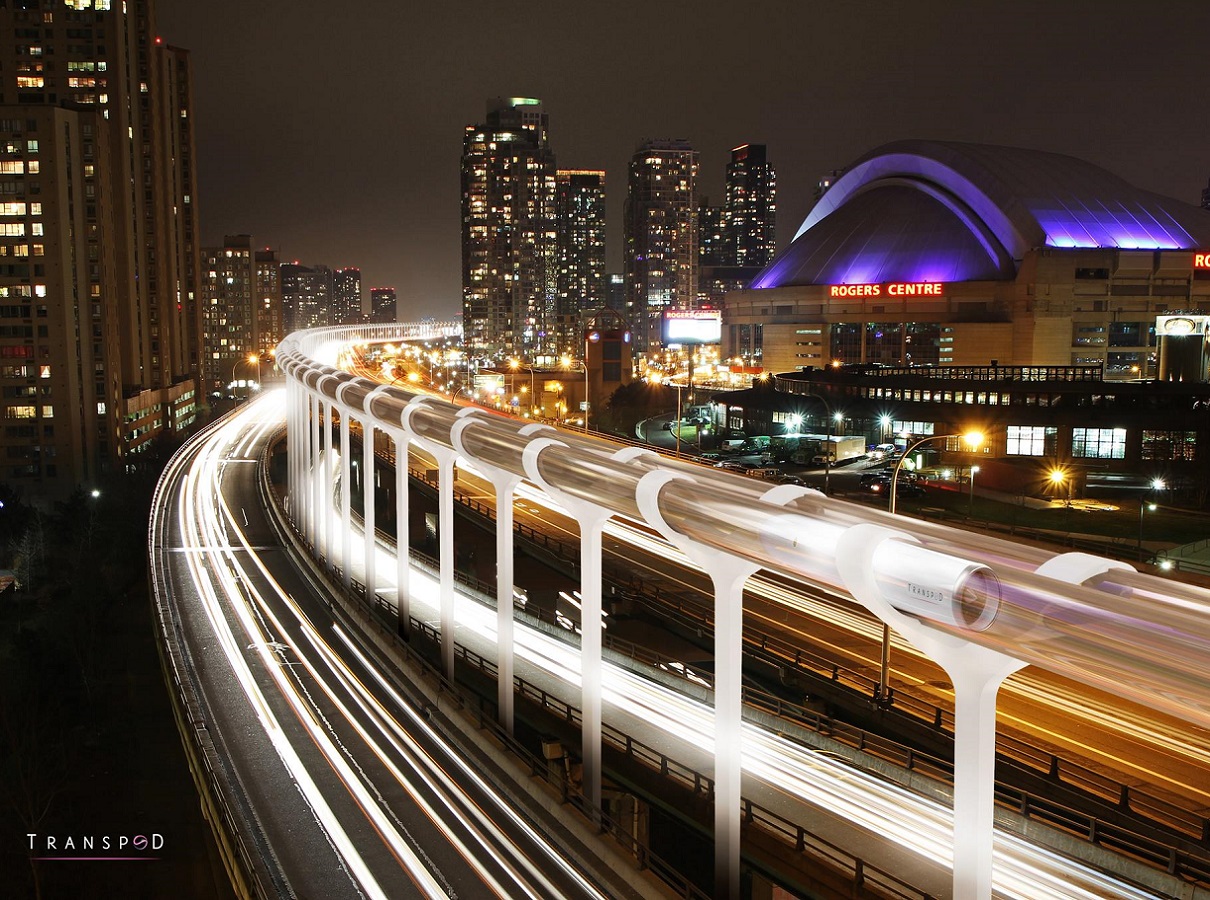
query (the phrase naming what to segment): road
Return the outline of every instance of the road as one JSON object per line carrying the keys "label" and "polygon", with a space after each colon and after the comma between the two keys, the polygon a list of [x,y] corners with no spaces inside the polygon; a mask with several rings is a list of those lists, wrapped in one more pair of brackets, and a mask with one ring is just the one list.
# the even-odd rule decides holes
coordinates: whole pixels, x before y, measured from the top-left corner
{"label": "road", "polygon": [[175,662],[196,686],[208,731],[215,741],[221,776],[231,787],[247,843],[273,893],[296,897],[604,897],[625,895],[594,886],[530,821],[466,763],[465,754],[447,745],[405,691],[334,618],[322,595],[295,564],[263,510],[258,489],[258,462],[266,442],[282,423],[281,392],[245,405],[169,464],[152,524],[152,557],[159,603],[168,607],[184,656]]}

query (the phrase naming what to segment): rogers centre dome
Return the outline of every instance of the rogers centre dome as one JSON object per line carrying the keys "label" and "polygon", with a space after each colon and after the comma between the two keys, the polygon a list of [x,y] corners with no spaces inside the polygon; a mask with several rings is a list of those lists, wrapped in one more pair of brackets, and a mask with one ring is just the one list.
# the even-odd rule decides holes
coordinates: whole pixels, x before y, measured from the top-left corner
{"label": "rogers centre dome", "polygon": [[722,356],[774,373],[851,364],[894,366],[1027,366],[1101,368],[1107,380],[1160,376],[1158,322],[1174,314],[1202,316],[1210,361],[1210,212],[1136,187],[1097,166],[1069,156],[1033,150],[965,143],[915,140],[887,144],[857,159],[820,199],[788,246],[744,290],[728,292],[724,302]]}
{"label": "rogers centre dome", "polygon": [[762,271],[750,286],[758,290],[796,285],[904,283],[1012,280],[1025,256],[1037,248],[1145,250],[1190,250],[1210,247],[1210,215],[1193,206],[1136,188],[1110,172],[1073,157],[1034,150],[967,143],[912,140],[883,145],[857,160],[831,187],[804,221],[791,245]]}

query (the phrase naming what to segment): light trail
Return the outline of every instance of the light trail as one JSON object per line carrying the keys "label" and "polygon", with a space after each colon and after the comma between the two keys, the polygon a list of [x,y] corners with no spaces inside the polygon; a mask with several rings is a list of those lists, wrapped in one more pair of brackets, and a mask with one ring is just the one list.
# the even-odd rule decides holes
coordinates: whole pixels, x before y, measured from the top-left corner
{"label": "light trail", "polygon": [[[847,819],[876,836],[884,837],[941,867],[952,868],[953,813],[949,807],[911,793],[868,774],[840,764],[747,723],[743,727],[743,767],[745,774],[757,778],[766,790],[787,795],[825,811],[843,810]],[[996,896],[1016,900],[1146,900],[1154,895],[997,829],[994,836],[996,866],[993,879]],[[645,742],[674,758],[678,749],[669,739],[684,742],[679,752],[713,752],[714,741],[712,708],[606,661],[602,675],[606,705],[666,737]],[[514,633],[516,656],[577,690],[580,686],[579,648],[518,623]],[[495,611],[457,593],[456,622],[464,643],[470,633],[495,646]],[[434,617],[439,607],[437,582],[424,570],[413,568],[411,575],[413,615],[426,606]],[[393,588],[394,549],[375,539],[380,589]],[[354,522],[354,562],[362,560],[364,535]],[[554,505],[530,487],[524,497],[547,507]]]}
{"label": "light trail", "polygon": [[[558,896],[565,891],[547,877],[540,861],[521,849],[431,756],[422,749],[334,651],[260,559],[222,493],[222,480],[229,465],[256,461],[248,457],[269,432],[280,426],[279,407],[264,397],[225,423],[205,445],[184,480],[186,487],[177,515],[185,557],[213,634],[231,672],[264,731],[358,889],[374,899],[390,896],[346,831],[293,746],[258,684],[244,651],[251,651],[306,735],[398,863],[424,897],[448,897],[454,892],[431,859],[413,844],[401,822],[315,702],[313,691],[318,690],[362,741],[392,779],[424,813],[491,893],[497,896]],[[480,778],[475,782],[513,827],[546,848],[546,855],[564,875],[576,881],[584,896],[604,897],[551,846]],[[309,650],[301,648],[255,584],[263,578],[276,602],[284,604],[301,629]],[[437,736],[392,689],[389,695],[433,741]],[[358,662],[372,672],[382,690],[390,687],[358,652]],[[497,866],[508,878],[504,883],[484,862]],[[471,837],[473,848],[455,832],[454,825]],[[241,633],[238,638],[227,617],[233,615]],[[423,785],[439,802],[428,801],[419,785]],[[457,752],[448,755],[466,770]],[[287,649],[297,662],[285,663]],[[243,559],[251,560],[256,572],[245,566]],[[353,649],[341,633],[342,645]]]}

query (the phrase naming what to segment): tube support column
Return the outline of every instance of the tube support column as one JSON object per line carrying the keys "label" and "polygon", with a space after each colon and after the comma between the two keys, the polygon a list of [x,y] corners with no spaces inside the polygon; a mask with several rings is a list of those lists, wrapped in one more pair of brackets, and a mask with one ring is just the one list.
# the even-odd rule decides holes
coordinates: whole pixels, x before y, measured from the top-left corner
{"label": "tube support column", "polygon": [[659,492],[670,480],[692,480],[689,476],[653,470],[641,479],[636,490],[637,505],[645,520],[710,576],[714,591],[715,653],[714,705],[715,709],[715,779],[714,814],[715,836],[715,896],[721,899],[740,896],[741,853],[742,749],[742,679],[743,585],[760,567],[751,562],[700,544],[675,531],[666,521],[658,505]]}

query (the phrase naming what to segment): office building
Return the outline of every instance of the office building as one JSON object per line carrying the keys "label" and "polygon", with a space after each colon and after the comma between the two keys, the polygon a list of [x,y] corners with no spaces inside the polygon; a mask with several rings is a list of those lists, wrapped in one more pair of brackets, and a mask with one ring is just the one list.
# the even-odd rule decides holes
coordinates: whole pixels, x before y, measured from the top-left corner
{"label": "office building", "polygon": [[329,323],[333,325],[352,325],[361,323],[365,318],[362,307],[361,273],[359,268],[353,267],[337,268],[333,274],[331,316]]}
{"label": "office building", "polygon": [[398,322],[397,297],[396,289],[392,287],[370,288],[371,311],[367,320],[372,323],[387,324]]}
{"label": "office building", "polygon": [[586,318],[604,305],[605,233],[605,172],[598,170],[558,170],[556,208],[558,269],[555,317],[556,347],[558,354],[567,353],[575,357],[582,356],[584,350],[580,346]]}
{"label": "office building", "polygon": [[697,195],[698,153],[685,141],[649,141],[640,146],[631,159],[624,222],[628,314],[639,351],[659,345],[662,313],[671,308],[691,308],[695,303],[698,284],[698,202]]}
{"label": "office building", "polygon": [[1210,312],[1210,212],[1138,188],[1083,160],[1034,150],[948,142],[906,141],[878,148],[855,161],[812,209],[793,243],[761,272],[749,289],[728,294],[724,316],[724,355],[752,361],[773,372],[837,365],[1101,367],[1107,381],[1161,376],[1157,365],[1157,321],[1181,312],[1194,315],[1187,328],[1198,328],[1196,317]]}
{"label": "office building", "polygon": [[324,265],[305,266],[296,261],[281,266],[281,284],[283,311],[287,334],[299,330],[331,324],[331,312],[334,276],[331,269]]}
{"label": "office building", "polygon": [[465,129],[461,162],[462,215],[462,268],[464,339],[471,356],[499,360],[514,354],[530,359],[553,358],[558,349],[555,322],[557,303],[556,162],[548,141],[548,120],[539,100],[524,98],[496,98],[488,102],[486,121]]}
{"label": "office building", "polygon": [[116,3],[63,5],[7,4],[0,8],[0,30],[10,38],[0,45],[0,406],[0,480],[20,486],[32,501],[46,503],[133,466],[159,435],[186,430],[197,419],[201,324],[190,65],[187,51],[164,45],[155,35],[154,7],[149,1],[138,15],[126,15]]}

